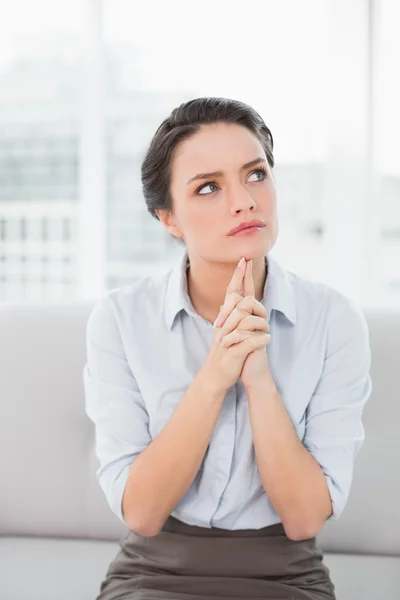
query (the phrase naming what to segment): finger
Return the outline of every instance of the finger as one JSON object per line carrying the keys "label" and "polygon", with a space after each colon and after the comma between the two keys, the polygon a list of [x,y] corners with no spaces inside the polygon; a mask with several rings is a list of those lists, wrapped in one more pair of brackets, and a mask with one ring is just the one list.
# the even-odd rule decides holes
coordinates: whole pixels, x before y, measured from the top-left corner
{"label": "finger", "polygon": [[245,272],[246,262],[244,257],[238,264],[234,272],[230,282],[227,287],[225,299],[226,300],[229,294],[236,292],[242,294],[243,282]]}
{"label": "finger", "polygon": [[266,348],[270,342],[270,334],[266,333],[258,332],[254,332],[251,336],[244,340],[243,344],[248,348],[249,353],[262,348]]}
{"label": "finger", "polygon": [[270,340],[270,334],[263,332],[251,332],[241,331],[236,329],[232,332],[226,336],[223,336],[220,343],[223,348],[227,349],[242,342],[246,343],[250,346],[249,351],[268,345]]}
{"label": "finger", "polygon": [[221,306],[219,315],[214,323],[213,327],[221,327],[226,318],[229,316],[239,302],[243,300],[242,295],[236,292],[232,292],[226,299],[224,305]]}
{"label": "finger", "polygon": [[227,321],[223,327],[222,326],[223,335],[229,333],[235,329],[242,331],[258,331],[269,332],[270,328],[268,322],[263,318],[257,316],[251,315],[246,314],[246,316],[240,320],[240,322],[236,326],[231,328],[231,326],[229,322],[230,318]]}
{"label": "finger", "polygon": [[223,323],[223,316],[220,323],[220,328],[221,326],[224,335],[226,335],[233,331],[234,329],[241,328],[241,324],[242,320],[249,316],[247,312],[239,309],[237,306],[230,312],[231,313],[226,315],[226,319]]}
{"label": "finger", "polygon": [[242,331],[235,329],[234,331],[226,335],[221,337],[220,341],[221,347],[228,348],[245,340],[252,334],[249,332]]}
{"label": "finger", "polygon": [[237,348],[240,350],[240,346],[243,345],[248,350],[248,355],[256,350],[266,349],[271,339],[269,333],[255,332],[249,336],[246,340],[243,340],[242,344],[238,344]]}
{"label": "finger", "polygon": [[[244,298],[238,294],[231,294],[227,300],[225,305],[221,306],[217,324],[218,327],[223,327],[226,321],[235,310],[238,309],[242,312],[244,311],[250,314],[267,319],[267,312],[264,306],[252,296],[248,296]],[[238,322],[233,320],[232,323],[236,322],[235,328]],[[235,327],[231,327],[229,324],[230,330],[231,330]],[[246,315],[242,314],[242,318]]]}
{"label": "finger", "polygon": [[217,341],[217,342],[221,341],[222,337],[223,337],[223,333],[221,328],[216,328],[215,326],[213,334],[213,340]]}
{"label": "finger", "polygon": [[242,311],[236,307],[232,313],[228,317],[226,321],[222,326],[223,335],[227,335],[235,329],[241,330],[252,331],[258,330],[268,332],[269,330],[269,325],[265,318],[249,315],[249,313]]}
{"label": "finger", "polygon": [[255,296],[255,291],[253,278],[252,269],[253,262],[254,261],[250,260],[246,262],[246,267],[243,284],[243,296]]}
{"label": "finger", "polygon": [[220,312],[216,320],[213,325],[213,327],[220,327],[227,317],[233,310],[237,304],[243,297],[243,283],[246,270],[246,261],[243,257],[237,266],[230,282],[227,288],[224,304],[220,308]]}
{"label": "finger", "polygon": [[242,298],[243,280],[246,268],[246,262],[243,256],[235,269],[235,270],[230,282],[227,287],[224,304],[220,306],[220,312],[212,327],[220,327],[221,322],[221,312],[223,311],[224,319],[230,313],[237,304],[238,300]]}
{"label": "finger", "polygon": [[242,309],[250,314],[254,314],[261,317],[267,318],[267,312],[263,304],[256,300],[255,296],[245,296],[236,306],[238,309]]}

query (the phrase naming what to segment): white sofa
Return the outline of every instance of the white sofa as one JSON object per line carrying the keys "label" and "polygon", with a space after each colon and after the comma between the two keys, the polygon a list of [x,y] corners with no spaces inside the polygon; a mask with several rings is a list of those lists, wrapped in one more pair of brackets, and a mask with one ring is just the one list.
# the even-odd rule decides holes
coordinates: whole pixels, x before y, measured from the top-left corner
{"label": "white sofa", "polygon": [[[96,479],[97,460],[94,453],[94,429],[84,410],[82,371],[85,360],[85,327],[92,303],[76,304],[0,306],[0,600],[94,600],[109,564],[118,551],[118,540],[127,530],[108,507]],[[319,538],[336,590],[338,600],[397,600],[400,596],[400,520],[398,512],[400,504],[400,311],[365,311],[371,336],[373,393],[364,413],[366,441],[357,459],[352,491],[347,507],[338,521],[327,523]]]}

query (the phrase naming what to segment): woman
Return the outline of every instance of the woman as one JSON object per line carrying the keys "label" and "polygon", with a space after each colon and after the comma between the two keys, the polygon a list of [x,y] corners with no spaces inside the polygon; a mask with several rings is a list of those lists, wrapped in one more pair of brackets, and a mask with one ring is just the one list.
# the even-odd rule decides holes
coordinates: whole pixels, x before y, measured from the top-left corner
{"label": "woman", "polygon": [[155,133],[142,166],[143,189],[149,212],[185,247],[181,262],[165,274],[150,276],[110,292],[95,305],[87,326],[87,364],[84,372],[87,413],[96,426],[96,449],[101,465],[97,474],[111,509],[130,528],[102,583],[98,600],[135,599],[266,598],[270,599],[326,600],[335,598],[334,588],[315,538],[327,519],[337,519],[346,504],[350,488],[354,458],[363,441],[362,410],[371,392],[369,339],[366,322],[360,310],[345,296],[326,285],[309,281],[283,269],[270,254],[278,235],[277,209],[272,136],[259,114],[245,103],[221,98],[197,98],[175,109]]}

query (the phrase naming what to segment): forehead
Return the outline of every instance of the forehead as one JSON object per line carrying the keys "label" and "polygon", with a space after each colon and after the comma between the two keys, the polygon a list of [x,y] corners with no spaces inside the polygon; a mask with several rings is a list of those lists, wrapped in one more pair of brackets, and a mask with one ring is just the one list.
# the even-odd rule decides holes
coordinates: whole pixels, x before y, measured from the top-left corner
{"label": "forehead", "polygon": [[173,174],[186,172],[189,177],[192,170],[207,172],[207,171],[222,170],[234,167],[240,168],[243,164],[250,161],[258,156],[264,157],[265,153],[261,143],[256,135],[245,127],[235,124],[215,123],[201,126],[200,130],[195,134],[179,144],[173,158],[172,170]]}

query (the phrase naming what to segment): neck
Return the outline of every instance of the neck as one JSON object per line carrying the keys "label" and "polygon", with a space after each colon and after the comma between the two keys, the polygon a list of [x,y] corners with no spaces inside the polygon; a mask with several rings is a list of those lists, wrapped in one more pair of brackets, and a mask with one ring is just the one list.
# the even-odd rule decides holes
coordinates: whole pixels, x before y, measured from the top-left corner
{"label": "neck", "polygon": [[[206,261],[197,257],[190,257],[190,267],[187,273],[188,293],[194,308],[198,314],[213,324],[220,311],[220,306],[224,304],[227,288],[237,264]],[[264,292],[264,288],[267,275],[267,268],[265,256],[253,259],[252,271],[255,291],[255,296],[258,301],[262,300]]]}

